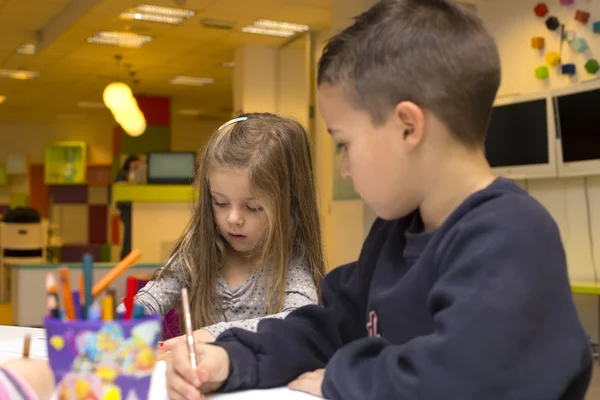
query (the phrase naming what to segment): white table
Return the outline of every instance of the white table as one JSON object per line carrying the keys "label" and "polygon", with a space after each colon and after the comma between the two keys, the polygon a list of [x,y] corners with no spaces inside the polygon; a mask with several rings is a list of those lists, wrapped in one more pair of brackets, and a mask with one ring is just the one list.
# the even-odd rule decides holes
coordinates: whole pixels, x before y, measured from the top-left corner
{"label": "white table", "polygon": [[[47,358],[47,354],[45,338],[45,332],[43,329],[18,327],[0,326],[0,363],[22,356],[23,343],[23,339],[26,334],[30,334],[32,338],[30,353],[31,357],[42,358]],[[292,391],[286,388],[277,388],[266,390],[256,390],[226,394],[218,394],[207,396],[211,400],[304,400],[314,400],[315,397],[302,393]],[[158,362],[153,372],[149,400],[168,400],[165,383],[165,377],[166,363],[162,362]]]}

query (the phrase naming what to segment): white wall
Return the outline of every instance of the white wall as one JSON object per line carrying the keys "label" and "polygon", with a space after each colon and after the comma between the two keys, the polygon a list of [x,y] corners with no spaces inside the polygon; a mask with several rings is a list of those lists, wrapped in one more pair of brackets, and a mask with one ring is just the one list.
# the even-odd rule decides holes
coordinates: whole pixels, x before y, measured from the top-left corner
{"label": "white wall", "polygon": [[[533,10],[538,0],[492,0],[479,3],[478,12],[497,41],[502,64],[503,74],[499,95],[535,93],[579,84],[596,77],[588,74],[583,68],[587,59],[586,55],[574,52],[566,42],[563,46],[563,63],[576,63],[578,71],[577,77],[571,78],[560,75],[555,68],[550,68],[551,76],[546,82],[535,79],[534,68],[545,64],[543,59],[545,52],[532,49],[530,43],[532,36],[543,36],[546,40],[546,51],[558,51],[560,43],[559,33],[548,31],[545,25],[545,19],[536,17]],[[570,279],[575,280],[595,280],[600,267],[593,259],[592,249],[600,252],[600,219],[591,217],[600,214],[600,203],[590,196],[600,192],[600,180],[596,178],[585,178],[533,180],[525,182],[529,192],[545,206],[557,221],[566,248]],[[566,29],[575,31],[579,37],[585,37],[592,51],[600,50],[600,35],[593,34],[591,27],[592,22],[600,19],[600,1],[578,1],[572,6],[561,6],[559,0],[546,1],[550,11],[549,15],[554,15],[565,24]],[[576,9],[588,10],[592,15],[588,26],[573,20]],[[590,236],[594,231],[598,234]],[[587,206],[589,201],[590,214]]]}

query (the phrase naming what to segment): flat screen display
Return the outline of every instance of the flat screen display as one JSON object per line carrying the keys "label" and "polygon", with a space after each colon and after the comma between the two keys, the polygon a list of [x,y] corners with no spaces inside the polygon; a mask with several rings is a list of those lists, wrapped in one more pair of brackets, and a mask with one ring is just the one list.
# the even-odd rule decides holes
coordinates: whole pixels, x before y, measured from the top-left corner
{"label": "flat screen display", "polygon": [[593,160],[600,159],[600,110],[597,108],[600,101],[600,89],[572,94],[559,96],[555,98],[555,107],[557,118],[557,126],[559,130],[559,135],[561,139],[563,162],[571,162]]}
{"label": "flat screen display", "polygon": [[533,165],[548,164],[549,160],[548,131],[546,99],[535,100],[498,106],[493,108],[491,119],[485,143],[486,157],[492,167],[503,167]]}
{"label": "flat screen display", "polygon": [[192,184],[194,179],[196,170],[196,156],[194,152],[157,152],[148,154],[148,183],[183,184]]}

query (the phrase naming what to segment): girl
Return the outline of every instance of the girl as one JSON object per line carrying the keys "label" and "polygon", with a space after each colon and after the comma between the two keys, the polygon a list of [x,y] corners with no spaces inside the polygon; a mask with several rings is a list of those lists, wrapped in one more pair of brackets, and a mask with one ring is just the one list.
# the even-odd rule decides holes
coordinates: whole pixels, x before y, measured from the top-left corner
{"label": "girl", "polygon": [[[265,317],[283,318],[291,311],[304,305],[318,303],[319,284],[324,272],[324,262],[308,137],[301,125],[289,119],[264,113],[243,115],[221,126],[211,137],[203,153],[197,179],[200,191],[192,220],[176,244],[170,259],[158,273],[156,278],[141,289],[135,299],[150,313],[165,314],[179,303],[181,287],[188,287],[193,326],[202,328],[194,333],[195,337],[210,342],[229,327],[237,327],[255,331],[260,320]],[[171,340],[161,347],[166,351],[175,343]]]}

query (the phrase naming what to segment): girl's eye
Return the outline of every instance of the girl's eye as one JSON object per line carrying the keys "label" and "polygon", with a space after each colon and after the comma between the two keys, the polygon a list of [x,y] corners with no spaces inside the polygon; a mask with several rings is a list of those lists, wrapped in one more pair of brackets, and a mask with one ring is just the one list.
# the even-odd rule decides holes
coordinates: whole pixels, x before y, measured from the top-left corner
{"label": "girl's eye", "polygon": [[342,143],[337,143],[336,146],[336,152],[339,153],[345,150],[346,149],[346,145]]}
{"label": "girl's eye", "polygon": [[222,203],[215,201],[213,202],[215,206],[220,207],[224,207],[228,205],[227,203]]}
{"label": "girl's eye", "polygon": [[253,212],[259,212],[263,211],[263,208],[259,206],[253,206],[247,205],[247,207],[248,211]]}

